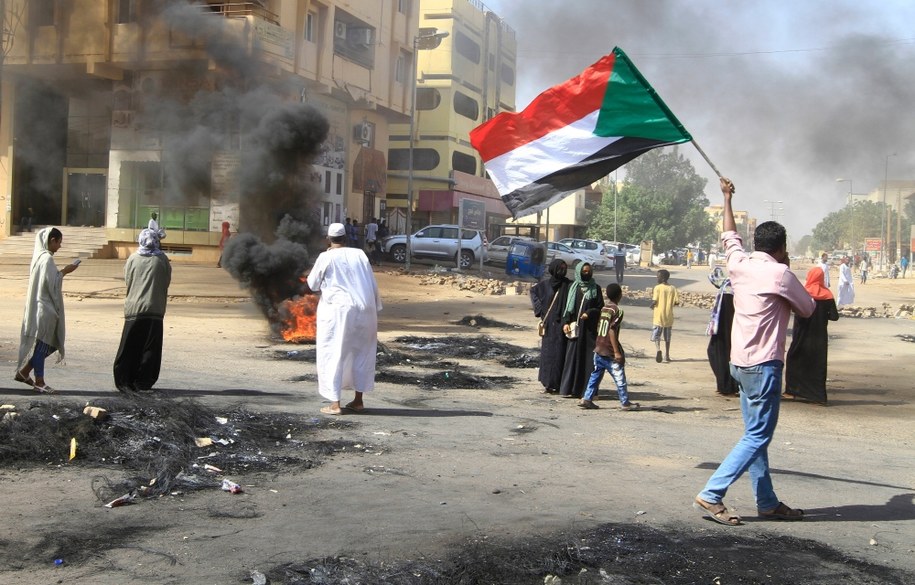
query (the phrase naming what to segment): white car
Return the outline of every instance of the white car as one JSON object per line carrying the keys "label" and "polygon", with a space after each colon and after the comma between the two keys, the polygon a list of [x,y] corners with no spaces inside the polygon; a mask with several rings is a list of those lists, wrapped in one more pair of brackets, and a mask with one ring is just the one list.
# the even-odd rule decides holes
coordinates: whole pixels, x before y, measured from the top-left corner
{"label": "white car", "polygon": [[556,242],[546,242],[547,252],[547,265],[557,258],[563,260],[569,267],[575,260],[579,260],[583,262],[589,262],[588,258],[583,254],[577,252],[568,246],[564,244]]}
{"label": "white car", "polygon": [[597,241],[572,238],[565,238],[558,241],[566,245],[575,251],[583,255],[586,262],[589,262],[595,270],[602,269],[606,269],[613,264],[612,256],[608,256],[604,244]]}

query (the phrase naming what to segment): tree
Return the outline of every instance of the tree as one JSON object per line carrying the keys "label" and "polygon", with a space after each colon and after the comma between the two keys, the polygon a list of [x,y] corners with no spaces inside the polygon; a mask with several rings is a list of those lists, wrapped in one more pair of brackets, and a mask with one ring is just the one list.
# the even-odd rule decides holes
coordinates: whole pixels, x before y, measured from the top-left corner
{"label": "tree", "polygon": [[795,254],[803,256],[808,254],[807,253],[809,247],[811,250],[811,254],[815,254],[817,250],[812,250],[813,240],[813,236],[808,234],[801,237],[799,241],[795,245],[793,249]]}
{"label": "tree", "polygon": [[[838,249],[862,251],[865,238],[881,238],[881,229],[886,230],[885,210],[887,209],[883,202],[858,201],[851,205],[828,215],[813,229],[813,245],[818,250],[829,251]],[[889,223],[893,228],[892,238],[888,244],[888,250],[895,250],[896,244],[895,226],[897,217],[896,211],[891,209]],[[903,215],[901,223],[903,235],[909,233],[911,221]],[[903,244],[908,238],[904,235]]]}
{"label": "tree", "polygon": [[[675,147],[671,149],[655,149],[635,159],[626,166],[627,178],[617,194],[616,208],[617,232],[619,240],[627,242],[654,241],[656,250],[665,250],[694,243],[705,248],[715,240],[715,225],[704,209],[709,203],[703,192],[708,181],[698,175],[690,162]],[[592,214],[586,237],[599,240],[611,240],[614,232],[614,185],[606,185],[600,207]]]}

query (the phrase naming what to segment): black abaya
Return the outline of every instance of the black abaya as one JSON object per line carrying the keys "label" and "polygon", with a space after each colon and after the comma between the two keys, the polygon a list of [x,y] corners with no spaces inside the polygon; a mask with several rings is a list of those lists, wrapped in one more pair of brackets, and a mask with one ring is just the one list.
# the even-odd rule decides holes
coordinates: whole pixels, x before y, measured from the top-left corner
{"label": "black abaya", "polygon": [[[579,314],[587,313],[588,318],[579,321],[579,335],[576,339],[568,340],[566,349],[565,360],[560,388],[560,393],[564,396],[582,397],[587,386],[593,367],[593,354],[596,341],[598,323],[600,312],[604,305],[603,295],[599,290],[597,296],[585,302]],[[582,292],[576,287],[570,287],[570,294],[575,294],[575,307],[581,306]]]}
{"label": "black abaya", "polygon": [[141,318],[125,320],[120,345],[114,363],[113,370],[115,385],[120,391],[149,390],[157,382],[160,372],[163,344],[163,320],[159,318]]}
{"label": "black abaya", "polygon": [[829,321],[836,321],[839,317],[834,299],[816,300],[816,309],[809,319],[795,316],[792,341],[787,353],[786,370],[786,394],[814,402],[825,404],[827,400],[826,386],[827,370],[828,336],[827,327]]}
{"label": "black abaya", "polygon": [[554,295],[557,291],[549,280],[541,281],[531,289],[531,298],[535,316],[543,319],[546,327],[545,335],[541,339],[540,362],[538,379],[546,390],[559,391],[567,345],[567,340],[563,332],[562,313],[566,303],[566,296],[570,282],[567,278],[562,280],[554,303]]}
{"label": "black abaya", "polygon": [[717,393],[728,395],[738,393],[738,387],[736,381],[731,377],[729,368],[730,362],[731,335],[734,312],[733,294],[722,294],[717,333],[710,336],[707,352],[709,362],[716,379]]}

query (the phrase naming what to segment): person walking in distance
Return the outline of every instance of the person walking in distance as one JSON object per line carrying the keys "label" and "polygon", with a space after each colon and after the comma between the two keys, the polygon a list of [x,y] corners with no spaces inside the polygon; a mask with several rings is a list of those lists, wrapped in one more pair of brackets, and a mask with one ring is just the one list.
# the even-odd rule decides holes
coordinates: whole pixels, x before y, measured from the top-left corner
{"label": "person walking in distance", "polygon": [[623,284],[624,274],[626,264],[626,259],[625,248],[621,245],[616,248],[613,255],[616,278],[618,284]]}
{"label": "person walking in distance", "polygon": [[734,293],[735,314],[732,332],[731,373],[739,385],[741,407],[744,423],[744,434],[709,479],[701,492],[695,497],[693,506],[716,522],[732,526],[741,524],[741,519],[724,505],[723,499],[729,487],[745,472],[749,472],[759,518],[769,520],[803,520],[803,510],[791,508],[779,500],[774,490],[769,468],[768,449],[777,426],[781,393],[787,326],[792,310],[801,317],[811,317],[816,307],[815,301],[790,270],[786,248],[787,236],[783,226],[773,221],[764,222],[756,228],[754,236],[754,253],[747,254],[737,230],[732,208],[733,184],[722,176],[720,184],[724,202],[722,244]]}
{"label": "person walking in distance", "polygon": [[[346,229],[343,224],[333,223],[328,228],[329,249],[319,255],[306,279],[307,289],[321,295],[317,311],[316,358],[319,394],[332,403],[320,409],[323,414],[339,415],[345,412],[356,413],[364,410],[363,393],[373,391],[377,348],[377,313],[382,307],[377,284],[369,260],[362,249],[347,247]],[[346,386],[355,390],[355,398],[344,406],[340,406],[342,391]]]}
{"label": "person walking in distance", "polygon": [[661,341],[662,337],[665,344],[664,358],[667,363],[671,362],[670,355],[670,347],[672,328],[674,321],[674,306],[679,303],[678,289],[668,283],[670,275],[669,270],[662,269],[657,272],[657,284],[654,288],[652,293],[653,325],[650,338],[656,345],[656,360],[659,364],[662,360]]}
{"label": "person walking in distance", "polygon": [[824,276],[824,282],[827,289],[831,287],[829,271],[828,254],[824,252],[821,255],[820,260],[815,264],[822,269]]}

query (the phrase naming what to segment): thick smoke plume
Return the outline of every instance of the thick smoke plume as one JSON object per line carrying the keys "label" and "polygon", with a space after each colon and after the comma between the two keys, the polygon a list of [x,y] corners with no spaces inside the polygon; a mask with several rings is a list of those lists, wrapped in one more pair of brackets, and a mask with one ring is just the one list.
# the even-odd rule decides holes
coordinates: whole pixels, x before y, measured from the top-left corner
{"label": "thick smoke plume", "polygon": [[[915,172],[915,150],[910,146],[915,127],[911,108],[915,100],[915,46],[910,23],[915,21],[915,4],[908,2],[865,3],[847,0],[723,2],[716,0],[677,2],[670,0],[581,0],[574,2],[483,0],[518,32],[518,110],[527,105],[539,92],[576,74],[618,45],[628,55],[719,168],[738,185],[735,205],[766,221],[772,217],[772,201],[785,210],[776,214],[798,240],[828,213],[846,205],[849,183],[836,184],[836,178],[852,178],[854,192],[862,194],[881,188],[885,172],[890,180],[909,179]],[[720,202],[716,176],[690,145],[682,147],[700,173],[710,180],[707,194],[713,203]]]}

